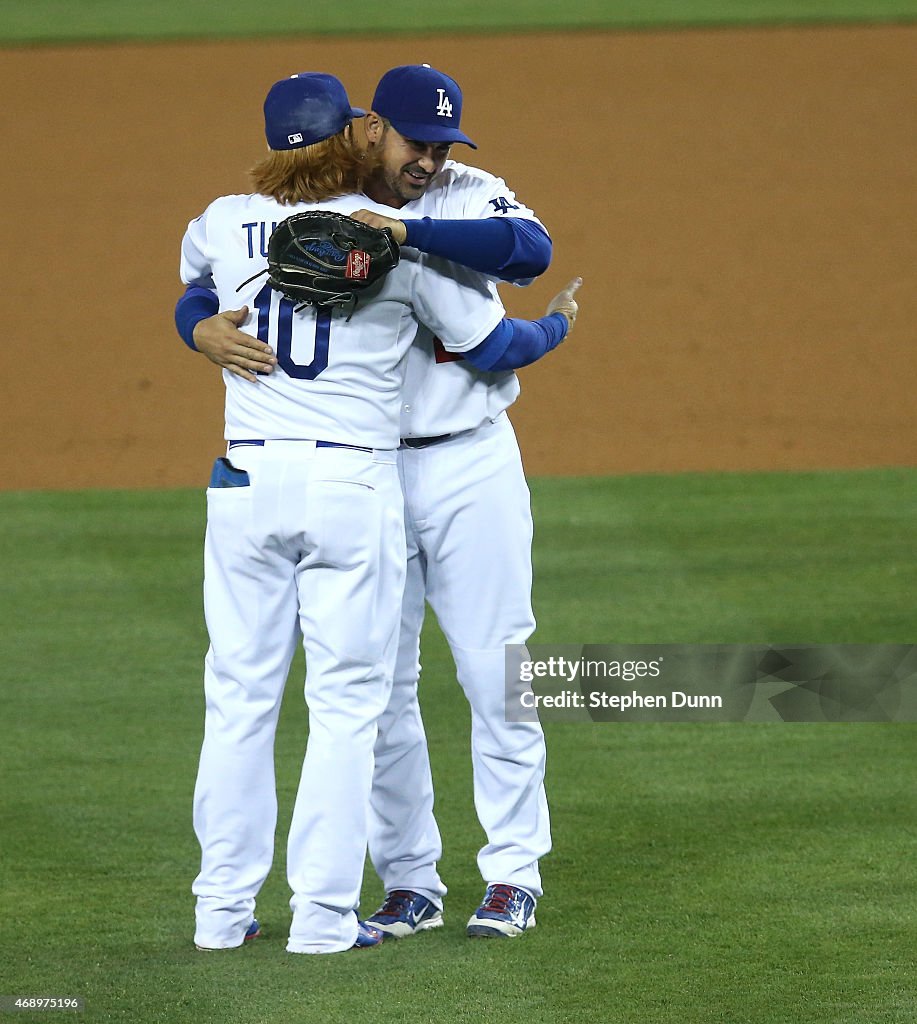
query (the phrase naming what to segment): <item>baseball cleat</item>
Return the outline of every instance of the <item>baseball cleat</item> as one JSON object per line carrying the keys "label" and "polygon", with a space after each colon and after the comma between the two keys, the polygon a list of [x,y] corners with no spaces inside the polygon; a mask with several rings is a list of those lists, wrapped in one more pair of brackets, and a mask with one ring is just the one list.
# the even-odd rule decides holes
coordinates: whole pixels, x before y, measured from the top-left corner
{"label": "baseball cleat", "polygon": [[473,937],[519,937],[527,930],[535,927],[535,899],[523,889],[511,885],[498,883],[488,885],[483,902],[469,921],[467,927],[467,935]]}
{"label": "baseball cleat", "polygon": [[[243,944],[258,937],[261,933],[259,924],[257,920],[253,919],[243,938]],[[240,948],[239,946],[233,947],[209,947],[196,944],[195,948],[200,951],[216,951],[225,948],[229,949],[236,948]]]}
{"label": "baseball cleat", "polygon": [[357,938],[350,949],[359,949],[370,948],[381,944],[385,936],[376,928],[363,921],[358,921],[358,931]]}
{"label": "baseball cleat", "polygon": [[382,905],[367,921],[373,928],[382,933],[384,937],[401,938],[413,935],[421,931],[440,927],[444,923],[442,912],[427,898],[420,894],[410,890],[393,890],[388,893]]}

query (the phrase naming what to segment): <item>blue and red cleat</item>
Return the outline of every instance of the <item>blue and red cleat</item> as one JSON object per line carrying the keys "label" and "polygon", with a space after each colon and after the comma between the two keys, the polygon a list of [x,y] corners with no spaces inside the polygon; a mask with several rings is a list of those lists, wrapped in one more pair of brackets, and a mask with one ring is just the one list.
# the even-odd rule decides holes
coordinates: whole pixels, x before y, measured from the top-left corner
{"label": "blue and red cleat", "polygon": [[[246,931],[243,938],[243,944],[260,936],[261,932],[257,919],[253,919]],[[216,951],[223,948],[231,949],[236,948],[240,948],[240,946],[224,947],[220,947],[204,946],[196,944],[195,948],[200,951]]]}
{"label": "blue and red cleat", "polygon": [[519,937],[527,930],[535,927],[535,900],[526,890],[507,884],[498,883],[488,885],[483,902],[469,921],[467,927],[467,934],[472,937]]}
{"label": "blue and red cleat", "polygon": [[371,948],[380,945],[384,939],[384,935],[376,928],[363,921],[358,921],[358,931],[356,940],[350,949],[360,949]]}
{"label": "blue and red cleat", "polygon": [[444,923],[441,910],[427,898],[416,892],[409,890],[393,890],[388,892],[382,905],[366,922],[385,937],[402,938],[410,936],[422,931],[440,927]]}

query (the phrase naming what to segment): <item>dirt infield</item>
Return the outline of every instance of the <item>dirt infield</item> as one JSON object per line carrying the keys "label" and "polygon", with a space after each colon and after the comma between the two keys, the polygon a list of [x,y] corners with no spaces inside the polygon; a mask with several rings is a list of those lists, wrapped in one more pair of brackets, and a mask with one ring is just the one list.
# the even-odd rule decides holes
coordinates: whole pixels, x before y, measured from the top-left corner
{"label": "dirt infield", "polygon": [[917,155],[912,109],[917,83],[917,26],[463,38],[362,39],[11,50],[2,53],[4,233],[7,353],[0,414],[5,440],[0,487],[7,489],[201,485],[220,446],[222,386],[212,364],[188,353],[172,330],[179,243],[187,222],[218,194],[248,190],[244,172],[263,151],[259,108],[268,85],[284,74],[306,69],[332,70],[347,82],[353,102],[368,106],[378,74],[394,64],[427,61],[454,74],[466,90],[464,127],[481,148],[454,154],[503,175],[545,222],[555,241],[554,267],[533,288],[504,290],[511,315],[540,316],[549,297],[574,273],[585,277],[577,332],[564,349],[522,374],[523,394],[513,414],[530,474],[595,474],[692,469],[782,469],[917,464],[917,403],[914,399],[917,239],[914,232]]}

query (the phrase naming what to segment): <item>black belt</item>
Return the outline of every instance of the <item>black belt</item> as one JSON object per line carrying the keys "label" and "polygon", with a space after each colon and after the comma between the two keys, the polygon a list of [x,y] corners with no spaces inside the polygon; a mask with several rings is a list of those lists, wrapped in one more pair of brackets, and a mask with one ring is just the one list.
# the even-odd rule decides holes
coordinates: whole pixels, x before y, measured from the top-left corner
{"label": "black belt", "polygon": [[402,446],[414,449],[418,449],[427,447],[449,439],[455,435],[451,433],[441,435],[422,437],[409,437],[400,439]]}
{"label": "black belt", "polygon": [[[323,440],[315,440],[315,448],[341,448],[361,451],[366,452],[373,452],[372,448],[350,444]],[[228,442],[228,449],[230,450],[235,447],[240,446],[264,446],[266,440],[262,439],[244,439],[240,440],[232,440]],[[295,439],[276,439],[279,440],[297,440]]]}

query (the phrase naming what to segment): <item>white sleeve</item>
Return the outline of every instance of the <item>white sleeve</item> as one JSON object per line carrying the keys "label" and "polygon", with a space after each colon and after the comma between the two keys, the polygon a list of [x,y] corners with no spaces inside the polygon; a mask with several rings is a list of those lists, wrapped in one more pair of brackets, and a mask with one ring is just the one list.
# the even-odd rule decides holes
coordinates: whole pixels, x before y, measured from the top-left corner
{"label": "white sleeve", "polygon": [[180,270],[181,280],[187,285],[197,285],[210,288],[214,288],[210,258],[207,254],[207,210],[202,215],[190,222],[182,240]]}
{"label": "white sleeve", "polygon": [[[480,218],[500,216],[516,217],[541,222],[534,212],[519,200],[503,179],[479,169],[457,165],[453,168],[455,175],[448,190],[450,194],[446,201],[447,212],[442,216],[458,216],[470,218]],[[452,205],[450,199],[457,201],[454,214],[448,207]]]}
{"label": "white sleeve", "polygon": [[436,335],[448,351],[465,352],[479,345],[505,317],[505,309],[493,283],[479,273],[427,254],[421,254],[416,273],[413,292],[413,305],[417,318]]}

